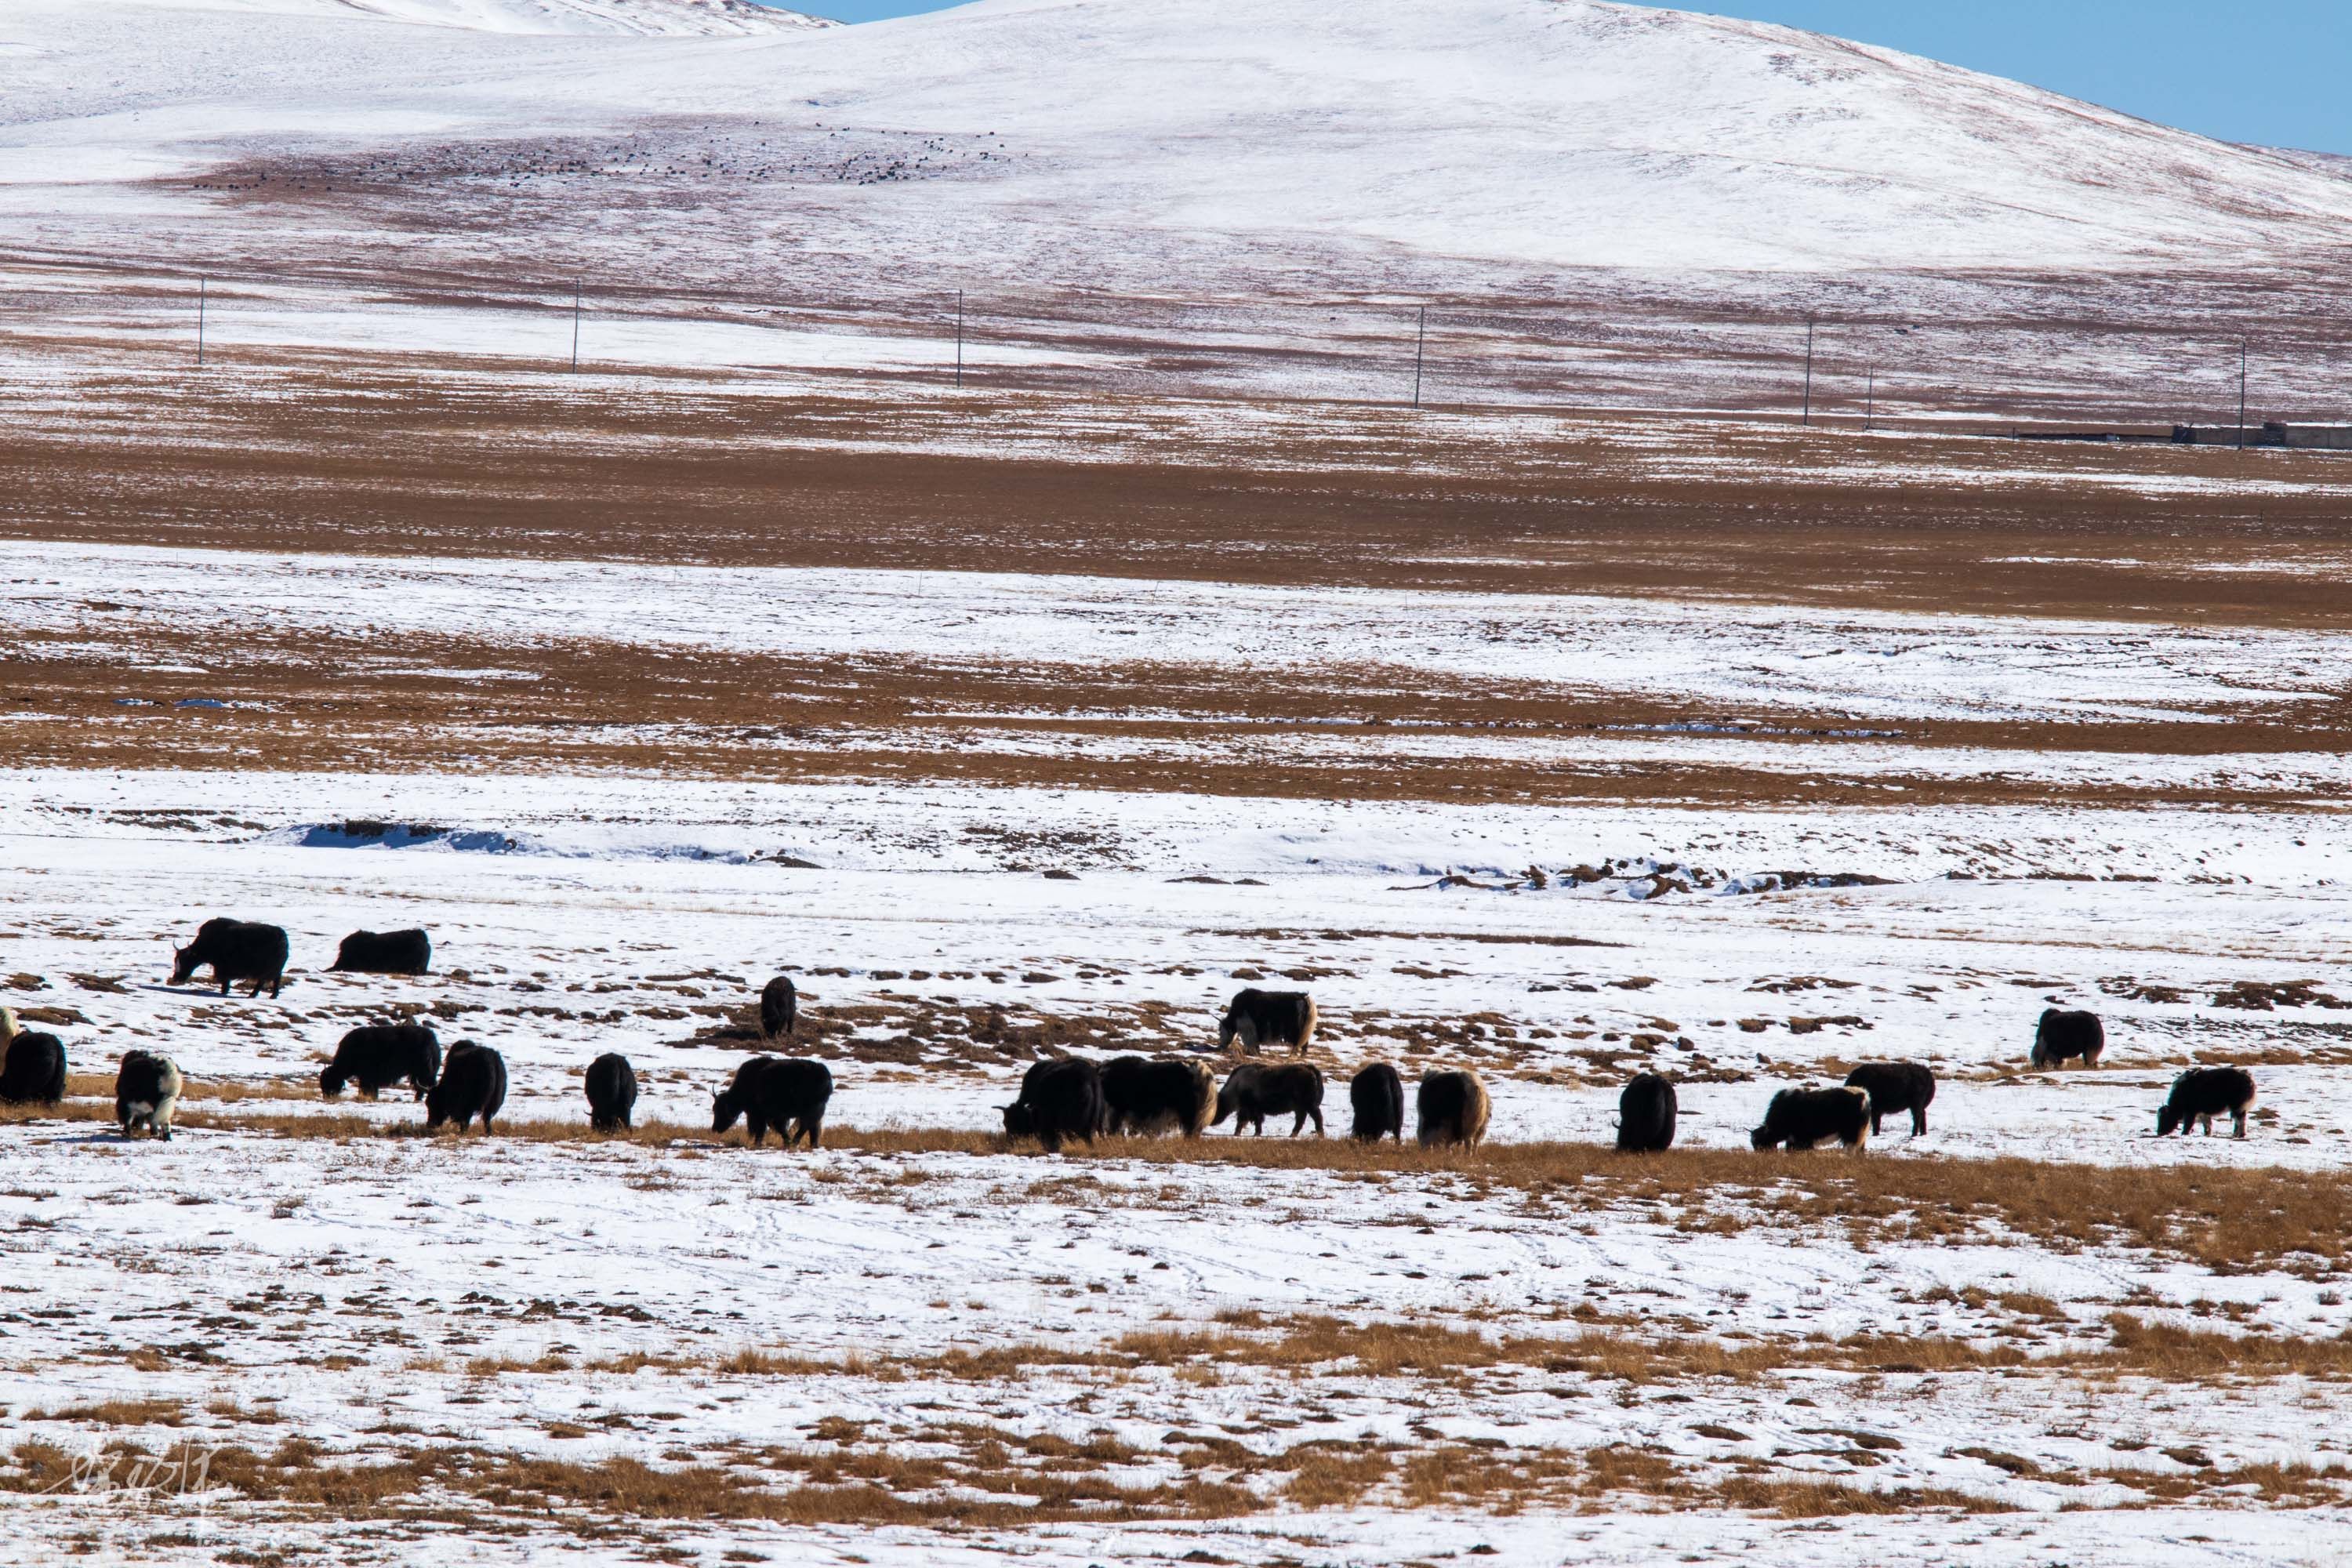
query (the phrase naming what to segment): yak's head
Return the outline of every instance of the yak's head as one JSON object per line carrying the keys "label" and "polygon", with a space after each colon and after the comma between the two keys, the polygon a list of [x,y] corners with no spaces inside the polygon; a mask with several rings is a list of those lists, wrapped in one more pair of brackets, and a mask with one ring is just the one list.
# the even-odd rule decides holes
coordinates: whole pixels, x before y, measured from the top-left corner
{"label": "yak's head", "polygon": [[204,961],[198,951],[202,943],[193,943],[189,947],[174,949],[174,963],[170,984],[176,984],[186,983]]}
{"label": "yak's head", "polygon": [[713,1090],[713,1112],[712,1130],[714,1133],[724,1133],[731,1129],[742,1114],[743,1105],[740,1098],[731,1086],[725,1091]]}
{"label": "yak's head", "polygon": [[1024,1101],[1017,1101],[1001,1108],[1004,1132],[1009,1137],[1029,1136],[1035,1134],[1037,1123],[1034,1107]]}
{"label": "yak's head", "polygon": [[1754,1129],[1751,1133],[1751,1148],[1759,1151],[1771,1147],[1779,1141],[1773,1131],[1769,1125]]}
{"label": "yak's head", "polygon": [[2184,1110],[2171,1103],[2166,1103],[2158,1112],[2157,1136],[2160,1137],[2168,1135],[2186,1122],[2187,1115]]}
{"label": "yak's head", "polygon": [[340,1096],[346,1085],[346,1075],[340,1061],[330,1063],[321,1070],[319,1080],[320,1091],[323,1097],[333,1098]]}

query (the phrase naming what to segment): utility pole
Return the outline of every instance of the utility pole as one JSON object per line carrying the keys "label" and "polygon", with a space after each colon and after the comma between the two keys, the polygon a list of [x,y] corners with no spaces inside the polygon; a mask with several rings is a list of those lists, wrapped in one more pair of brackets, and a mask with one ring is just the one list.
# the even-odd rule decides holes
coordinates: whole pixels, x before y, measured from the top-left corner
{"label": "utility pole", "polygon": [[200,276],[199,284],[199,302],[198,336],[196,349],[196,365],[201,368],[205,364],[205,341],[207,279]]}
{"label": "utility pole", "polygon": [[2242,451],[2246,447],[2248,395],[2248,342],[2242,337],[2241,349],[2241,381],[2237,448]]}
{"label": "utility pole", "polygon": [[1805,359],[1803,401],[1801,423],[1810,426],[1811,395],[1813,377],[1815,319],[1809,315],[1807,319],[1807,339]]}
{"label": "utility pole", "polygon": [[1419,309],[1412,405],[1417,410],[1421,405],[1421,402],[1425,349],[1427,308],[1423,304]]}
{"label": "utility pole", "polygon": [[1874,423],[1874,367],[1868,374],[1866,384],[1865,434],[1871,431]]}
{"label": "utility pole", "polygon": [[575,374],[579,368],[579,356],[582,303],[582,290],[579,279],[575,279],[571,369]]}
{"label": "utility pole", "polygon": [[959,289],[956,298],[956,348],[954,385],[960,390],[962,382],[964,353],[964,291]]}

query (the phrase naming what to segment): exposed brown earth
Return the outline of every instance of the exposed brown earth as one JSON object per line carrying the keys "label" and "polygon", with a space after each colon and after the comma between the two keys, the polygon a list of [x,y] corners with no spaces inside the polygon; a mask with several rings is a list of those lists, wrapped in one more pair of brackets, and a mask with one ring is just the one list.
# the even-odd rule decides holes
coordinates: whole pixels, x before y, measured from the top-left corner
{"label": "exposed brown earth", "polygon": [[2248,626],[2335,626],[2347,606],[2337,567],[2352,549],[2352,458],[2206,448],[2059,447],[1976,437],[1667,420],[1428,413],[1345,405],[1161,403],[1125,396],[842,393],[746,382],[720,388],[656,373],[588,384],[528,367],[466,376],[426,363],[286,356],[196,374],[165,364],[122,366],[94,344],[106,366],[79,377],[68,405],[22,390],[1,405],[0,480],[12,500],[0,530],[14,536],[251,549],[1036,572],[1542,594],[1609,593]]}

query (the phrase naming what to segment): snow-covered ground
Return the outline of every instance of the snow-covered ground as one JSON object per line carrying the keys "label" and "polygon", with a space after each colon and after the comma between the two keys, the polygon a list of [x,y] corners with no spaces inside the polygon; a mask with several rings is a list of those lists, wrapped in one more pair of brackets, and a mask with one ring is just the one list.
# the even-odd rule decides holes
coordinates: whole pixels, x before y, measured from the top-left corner
{"label": "snow-covered ground", "polygon": [[[404,643],[460,635],[522,645],[576,637],[700,652],[1093,665],[1135,660],[1265,674],[1354,668],[1370,686],[1389,679],[1528,683],[1535,687],[1821,713],[1871,726],[1924,720],[2179,722],[2284,703],[2320,711],[2336,700],[2346,639],[2340,633],[1663,602],[1607,596],[1458,594],[969,573],[679,566],[601,562],[378,558],[16,542],[0,574],[0,613],[11,626],[130,658],[155,633],[198,633],[234,645],[367,629],[383,663],[402,664]],[[2338,757],[2266,758],[2267,763],[2333,773]],[[1832,738],[1896,739],[1901,730],[1852,728]],[[2065,758],[2027,759],[2016,765],[2065,767]]]}
{"label": "snow-covered ground", "polygon": [[[1643,731],[1591,738],[1634,761],[1719,743],[1802,767],[1809,746],[1895,746],[1906,780],[1987,768],[2155,784],[2174,805],[1710,810],[667,777],[635,768],[349,772],[21,766],[0,777],[0,984],[28,1024],[60,1035],[79,1079],[69,1113],[0,1122],[0,1505],[22,1561],[320,1552],[338,1560],[674,1560],[1398,1562],[1490,1550],[1500,1560],[1817,1562],[1823,1538],[1884,1561],[2042,1563],[2103,1553],[2124,1519],[2138,1562],[2313,1561],[2310,1532],[2352,1525],[2339,1476],[2352,1430],[2328,1358],[2347,1320],[2327,1260],[2115,1231],[2086,1239],[1919,1196],[1866,1225],[1780,1197],[1780,1173],[2018,1171],[2011,1182],[2252,1182],[2255,1215],[2332,1199],[2352,1158],[2342,956],[2352,932],[2335,753],[2179,758]],[[659,651],[1095,666],[1144,648],[1195,668],[1372,680],[1502,679],[1838,710],[1864,731],[1987,715],[2075,730],[2326,703],[2341,657],[2335,636],[1465,595],[1303,594],[1209,584],[272,555],[30,543],[12,556],[0,617],[24,648],[139,671],[152,639],[197,636],[220,655],[372,626],[396,668],[421,641],[475,649],[491,687],[533,646],[586,634]],[[1477,1067],[1493,1088],[1493,1150],[1469,1160],[1322,1151],[1296,1163],[998,1150],[982,1137],[1040,1049],[1210,1055],[1223,998],[1259,980],[1316,992],[1332,1138],[1349,1124],[1342,1080],[1366,1060]],[[407,1012],[502,1051],[514,1079],[501,1136],[423,1142],[412,1100],[320,1101],[316,1070],[344,1029]],[[790,1154],[706,1140],[708,1097],[757,1044],[744,1010],[779,969],[803,985],[800,1050],[835,1072],[830,1149]],[[1927,1060],[1943,1079],[1924,1136],[1892,1123],[1864,1161],[1735,1156],[1773,1090],[1869,1059]],[[1685,1147],[1743,1163],[1690,1186],[1643,1192],[1639,1166],[1557,1180],[1513,1165],[1532,1145],[1605,1142],[1620,1083],[1643,1067],[1680,1081]],[[171,947],[216,913],[283,923],[295,958],[279,999],[169,984]],[[2173,1074],[2192,1061],[2247,1063],[2263,1091],[2249,1139],[2155,1140],[2152,1114]],[[105,1077],[130,1047],[169,1052],[188,1077],[184,1128],[170,1144],[124,1144],[102,1122]],[[2052,1003],[2098,1007],[2113,1042],[2099,1071],[2023,1071],[2034,1016]],[[604,1050],[627,1053],[644,1081],[639,1142],[585,1140],[580,1070]],[[417,980],[324,973],[345,931],[414,925],[433,931],[436,972]],[[2187,1330],[2238,1334],[2302,1362],[2180,1372],[2134,1344]],[[2266,810],[2204,810],[2199,791],[2267,772],[2279,787]],[[1528,752],[1503,731],[1458,749],[1465,770]],[[1365,744],[1364,766],[1412,749],[1411,732]],[[1977,1347],[1927,1367],[1903,1346]]]}
{"label": "snow-covered ground", "polygon": [[[1754,1374],[1617,1377],[1579,1369],[1588,1330],[1622,1349],[1679,1334],[1749,1348],[1947,1338],[2054,1356],[2105,1353],[2110,1317],[2320,1342],[2347,1326],[2326,1269],[2210,1268],[2131,1243],[2046,1248],[1992,1228],[1885,1243],[1728,1193],[1668,1210],[1610,1187],[1563,1203],[1462,1162],[1380,1174],[1068,1154],[857,1152],[873,1129],[988,1129],[1027,1058],[943,1024],[996,1013],[1012,1031],[1062,1021],[1076,1049],[1207,1051],[1220,999],[1252,974],[1311,976],[1334,1079],[1370,1057],[1480,1066],[1494,1088],[1497,1142],[1605,1141],[1622,1074],[1652,1062],[1682,1079],[1685,1144],[1737,1148],[1773,1088],[1868,1058],[1930,1060],[1946,1079],[1921,1139],[1890,1127],[1874,1160],[2009,1155],[2101,1166],[2299,1167],[2334,1183],[2352,1152],[2335,970],[2352,927],[2326,816],[1934,810],[1721,815],[526,777],[310,776],[20,772],[0,780],[0,962],[19,1007],[60,1007],[75,1070],[104,1072],[126,1046],[169,1050],[189,1076],[189,1125],[168,1145],[124,1144],[85,1121],[0,1127],[1,1441],[22,1447],[1,1501],[27,1563],[87,1546],[159,1562],[257,1547],[442,1560],[826,1558],[1385,1562],[1490,1547],[1501,1561],[1818,1561],[1819,1503],[1736,1502],[1759,1478],[1884,1494],[1891,1521],[1830,1507],[1841,1547],[1888,1561],[2042,1563],[2105,1551],[2121,1516],[2137,1562],[2313,1562],[2309,1531],[2352,1524],[2332,1481],[2310,1483],[2320,1513],[2248,1509],[2277,1466],[2340,1465],[2352,1435],[2340,1384],[2286,1374],[2168,1386],[2138,1374],[1800,1365]],[[715,1037],[782,966],[803,984],[803,1042],[836,1071],[833,1152],[548,1140],[515,1131],[582,1120],[581,1065],[619,1048],[646,1079],[639,1119],[692,1125],[753,1039]],[[284,1136],[260,1118],[420,1119],[407,1098],[321,1105],[308,1080],[342,1028],[413,1005],[503,1051],[515,1074],[507,1137],[459,1142]],[[629,1463],[805,1488],[870,1474],[898,1497],[1029,1492],[1049,1522],[862,1514],[835,1494],[716,1523],[608,1489]],[[1885,876],[1889,886],[1660,892],[1633,874],[1514,891],[1427,885],[1441,871],[1614,859]],[[276,1002],[165,984],[170,943],[222,911],[287,925],[297,973]],[[1534,1341],[1462,1374],[1256,1355],[1324,1318],[1423,1334]],[[2265,1102],[2247,1142],[2149,1137],[2163,1083],[2191,1058],[2254,1061]],[[341,1523],[270,1493],[239,1452],[304,1465],[425,1464],[414,1518],[373,1504]],[[2113,1031],[2105,1069],[2033,1077],[2018,1068],[2045,1000],[2098,1005]],[[321,974],[346,930],[429,926],[437,973],[420,981]],[[247,1479],[181,1486],[93,1456],[107,1436]],[[1081,1480],[1126,1489],[1126,1523],[1066,1520],[1054,1489]],[[1076,881],[1004,868],[1005,844],[1058,837]],[[2055,881],[2030,875],[2116,858],[2165,870],[2153,881]],[[1304,1468],[1337,1455],[1388,1479],[1323,1494]],[[2274,1011],[2246,1011],[2241,983],[2320,982]],[[466,1542],[441,1521],[454,1498],[508,1533]],[[1237,1486],[1246,1502],[1182,1501],[1183,1483]],[[1994,858],[2007,877],[1945,880]]]}

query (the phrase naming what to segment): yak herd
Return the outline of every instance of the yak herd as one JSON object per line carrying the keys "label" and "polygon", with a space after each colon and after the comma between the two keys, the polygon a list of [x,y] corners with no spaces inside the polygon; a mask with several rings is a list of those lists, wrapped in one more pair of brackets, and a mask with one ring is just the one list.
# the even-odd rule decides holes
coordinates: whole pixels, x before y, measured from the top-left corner
{"label": "yak herd", "polygon": [[[1304,1058],[1318,1026],[1317,1005],[1307,994],[1245,989],[1233,997],[1219,1025],[1219,1047],[1255,1059],[1269,1046],[1288,1046],[1292,1061],[1242,1060],[1220,1084],[1201,1060],[1122,1056],[1102,1063],[1074,1056],[1040,1060],[1026,1071],[1018,1098],[1001,1110],[1006,1137],[1034,1139],[1049,1151],[1105,1135],[1174,1132],[1194,1139],[1223,1122],[1262,1135],[1268,1119],[1289,1116],[1294,1138],[1310,1122],[1323,1134],[1324,1072]],[[498,1050],[467,1039],[444,1049],[429,1026],[408,1022],[362,1026],[345,1033],[318,1081],[328,1099],[352,1086],[368,1100],[404,1082],[426,1107],[426,1127],[491,1128],[507,1095],[506,1064]],[[1754,1149],[1809,1150],[1828,1141],[1860,1150],[1891,1115],[1909,1114],[1913,1136],[1925,1133],[1937,1080],[1923,1064],[1891,1062],[1857,1066],[1839,1088],[1779,1089],[1750,1138]],[[818,1146],[834,1079],[823,1061],[758,1055],[741,1063],[713,1101],[713,1131],[725,1132],[742,1121],[756,1146],[772,1128],[787,1145]],[[284,929],[272,925],[215,918],[174,954],[173,984],[209,966],[225,996],[234,982],[278,995],[291,947]],[[1486,1132],[1492,1102],[1475,1071],[1441,1068],[1423,1075],[1414,1092],[1415,1134],[1423,1147],[1477,1146]],[[66,1050],[56,1035],[21,1030],[14,1012],[0,1006],[0,1103],[58,1103],[66,1095]],[[2242,1139],[2256,1085],[2242,1068],[2200,1068],[2179,1074],[2158,1116],[2158,1137],[2228,1115]],[[169,1058],[133,1048],[120,1059],[115,1118],[126,1136],[138,1130],[167,1141],[183,1083]],[[1630,1152],[1663,1152],[1674,1143],[1678,1110],[1675,1086],[1657,1072],[1641,1072],[1621,1092],[1616,1147]],[[1394,1065],[1374,1061],[1350,1079],[1351,1135],[1365,1142],[1403,1138],[1405,1082]],[[425,931],[355,931],[341,942],[332,971],[409,975],[429,972],[432,944]],[[2041,1015],[2029,1059],[2035,1069],[2101,1062],[2106,1040],[2095,1014],[2052,1009]],[[629,1128],[639,1083],[626,1057],[604,1053],[583,1074],[591,1127],[607,1132]],[[763,1040],[785,1040],[794,1033],[798,997],[792,979],[779,974],[761,990],[758,1013]]]}

